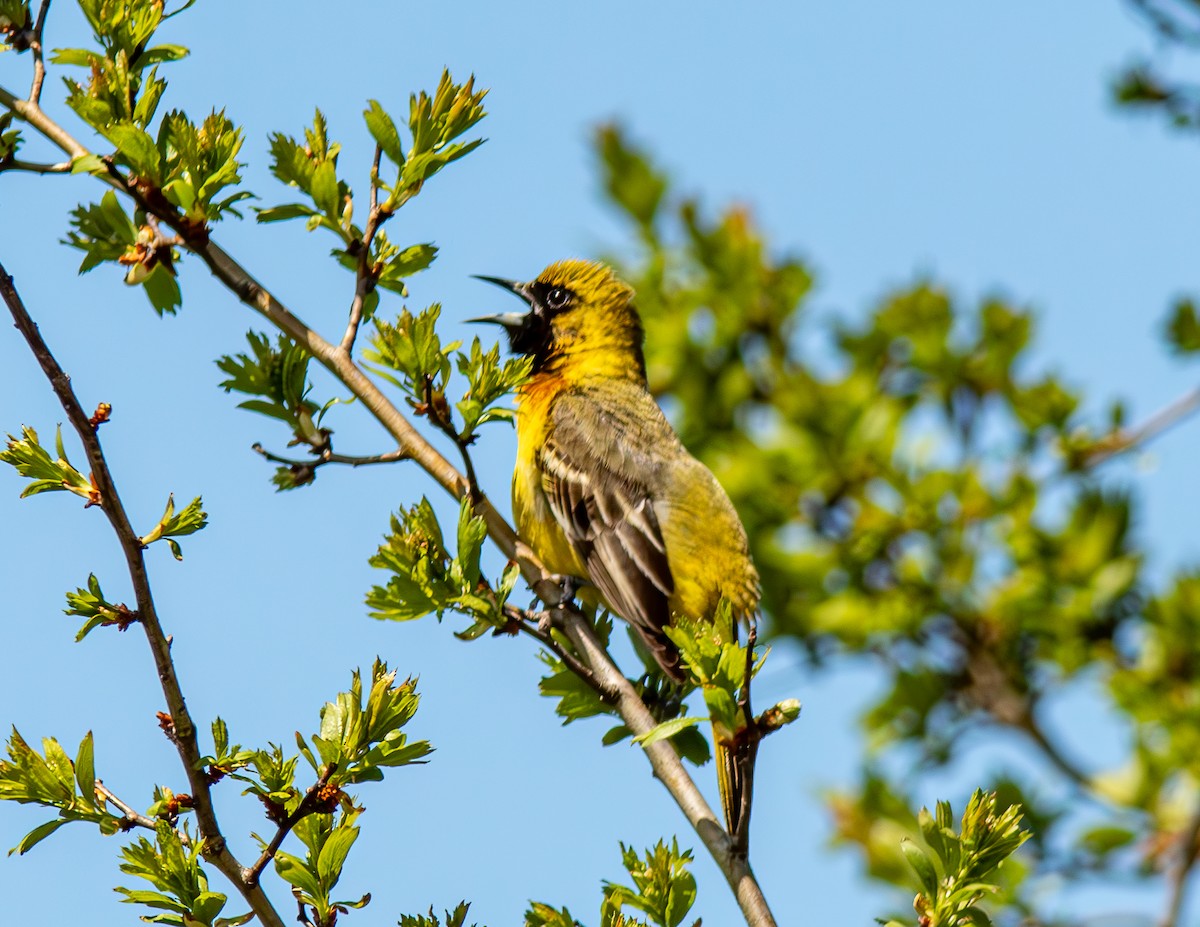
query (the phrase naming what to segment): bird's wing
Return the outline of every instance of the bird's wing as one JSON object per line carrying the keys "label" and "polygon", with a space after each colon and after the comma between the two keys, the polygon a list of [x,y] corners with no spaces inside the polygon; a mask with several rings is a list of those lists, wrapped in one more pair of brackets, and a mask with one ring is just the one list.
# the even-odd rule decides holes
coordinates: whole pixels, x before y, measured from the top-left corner
{"label": "bird's wing", "polygon": [[660,629],[670,621],[668,599],[675,588],[650,488],[655,475],[662,471],[662,441],[678,442],[655,402],[640,389],[624,395],[598,391],[564,393],[551,409],[551,428],[540,454],[543,489],[553,515],[587,567],[588,577],[616,613],[649,635],[647,643],[664,642]]}

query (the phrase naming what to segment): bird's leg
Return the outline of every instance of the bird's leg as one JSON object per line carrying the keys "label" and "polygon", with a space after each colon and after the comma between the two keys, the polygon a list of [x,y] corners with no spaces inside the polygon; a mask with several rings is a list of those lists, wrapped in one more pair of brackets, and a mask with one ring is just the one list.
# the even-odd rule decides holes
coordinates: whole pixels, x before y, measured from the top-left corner
{"label": "bird's leg", "polygon": [[552,574],[542,581],[548,585],[553,584],[557,589],[557,601],[544,611],[539,618],[539,629],[544,633],[548,633],[554,625],[558,613],[575,605],[575,596],[581,584],[581,580],[574,576],[566,575]]}
{"label": "bird's leg", "polygon": [[561,593],[559,607],[569,607],[575,605],[575,597],[578,590],[582,586],[582,581],[577,577],[569,575],[556,575],[552,577],[552,581],[559,585]]}
{"label": "bird's leg", "polygon": [[533,590],[535,594],[547,607],[540,612],[538,619],[539,630],[543,633],[548,633],[558,622],[558,617],[563,611],[575,608],[575,594],[584,581],[574,576],[555,574],[547,574],[534,585]]}

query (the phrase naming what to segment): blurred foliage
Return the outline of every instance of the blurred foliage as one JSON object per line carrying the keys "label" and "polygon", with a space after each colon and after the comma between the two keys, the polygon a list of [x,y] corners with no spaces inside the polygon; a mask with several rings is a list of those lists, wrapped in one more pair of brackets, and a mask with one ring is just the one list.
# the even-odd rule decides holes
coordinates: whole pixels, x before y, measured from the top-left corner
{"label": "blurred foliage", "polygon": [[[811,307],[812,272],[800,257],[775,254],[743,208],[713,214],[694,199],[675,197],[667,176],[616,127],[606,127],[596,139],[604,189],[633,231],[634,246],[617,262],[634,286],[646,328],[647,374],[687,446],[713,469],[742,515],[762,579],[769,634],[798,641],[814,667],[844,655],[869,658],[888,683],[862,718],[868,753],[860,785],[830,796],[838,840],[859,846],[871,874],[902,887],[913,884],[898,841],[920,832],[910,795],[929,772],[957,761],[980,744],[979,730],[1012,731],[1058,775],[1065,789],[1042,788],[1026,767],[999,770],[991,784],[1040,831],[1032,854],[1006,868],[999,906],[1006,923],[1032,914],[1041,879],[1152,878],[1168,865],[1200,795],[1196,753],[1200,740],[1199,592],[1192,573],[1156,593],[1132,528],[1138,507],[1134,487],[1103,478],[1096,468],[1132,442],[1120,404],[1095,422],[1080,392],[1051,372],[1032,369],[1026,357],[1035,327],[1031,312],[996,296],[967,306],[929,279],[886,295],[865,314],[819,318]],[[1098,776],[1043,727],[1044,703],[1072,681],[1091,692],[1136,744],[1130,769]],[[1195,311],[1178,307],[1167,327],[1177,351],[1194,349]],[[932,911],[942,903],[925,888]]]}
{"label": "blurred foliage", "polygon": [[1200,51],[1200,4],[1193,0],[1125,0],[1127,6],[1149,29],[1156,41],[1154,55],[1138,57],[1120,71],[1112,85],[1113,100],[1120,106],[1161,114],[1176,128],[1191,131],[1200,130],[1200,84],[1176,74],[1188,74],[1189,67],[1179,61]]}

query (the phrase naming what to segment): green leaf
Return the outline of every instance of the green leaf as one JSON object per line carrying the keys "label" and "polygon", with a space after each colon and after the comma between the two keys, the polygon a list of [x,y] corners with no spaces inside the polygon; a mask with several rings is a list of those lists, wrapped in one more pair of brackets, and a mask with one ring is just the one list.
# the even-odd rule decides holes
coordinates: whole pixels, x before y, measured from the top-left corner
{"label": "green leaf", "polygon": [[939,881],[934,866],[924,852],[912,841],[906,838],[901,843],[901,849],[912,868],[916,873],[925,892],[932,898],[937,895]]}
{"label": "green leaf", "polygon": [[174,315],[182,303],[182,297],[176,276],[168,267],[160,263],[155,265],[140,281],[151,304],[159,315],[169,314]]}
{"label": "green leaf", "polygon": [[298,218],[307,218],[316,214],[312,208],[301,204],[286,204],[275,207],[256,210],[257,221],[261,223],[267,223]]}
{"label": "green leaf", "polygon": [[395,164],[402,167],[404,163],[404,157],[398,132],[392,119],[378,102],[372,99],[368,102],[368,107],[363,113],[368,129],[385,156]]}
{"label": "green leaf", "polygon": [[74,764],[74,774],[78,786],[79,806],[86,811],[96,811],[95,795],[94,746],[92,732],[88,731],[81,743]]}
{"label": "green leaf", "polygon": [[71,465],[62,449],[61,426],[56,432],[56,457],[52,457],[41,444],[37,432],[31,427],[23,426],[21,439],[9,435],[6,449],[0,452],[0,460],[13,466],[20,475],[33,481],[21,492],[21,498],[50,491],[69,491],[94,504],[101,502],[99,491],[91,483],[89,479]]}
{"label": "green leaf", "polygon": [[312,182],[312,195],[316,207],[327,216],[336,221],[340,216],[341,211],[338,194],[338,184],[334,164],[329,161],[323,161],[317,165],[314,171]]}
{"label": "green leaf", "polygon": [[131,124],[119,124],[110,127],[105,134],[116,146],[121,159],[131,167],[138,177],[157,186],[162,183],[161,154],[153,139],[143,129]]}
{"label": "green leaf", "polygon": [[187,536],[203,529],[207,524],[207,514],[202,510],[202,497],[196,497],[184,509],[177,513],[174,506],[173,493],[169,498],[163,515],[153,530],[141,539],[141,543],[145,547],[165,537],[175,559],[181,560],[182,556],[177,542],[173,538]]}
{"label": "green leaf", "polygon": [[647,746],[662,740],[670,738],[683,731],[701,722],[706,719],[697,717],[678,717],[662,723],[644,734],[634,737],[634,742]]}
{"label": "green leaf", "polygon": [[35,828],[23,837],[16,847],[9,851],[9,855],[16,854],[23,855],[64,825],[70,822],[66,819],[55,819]]}

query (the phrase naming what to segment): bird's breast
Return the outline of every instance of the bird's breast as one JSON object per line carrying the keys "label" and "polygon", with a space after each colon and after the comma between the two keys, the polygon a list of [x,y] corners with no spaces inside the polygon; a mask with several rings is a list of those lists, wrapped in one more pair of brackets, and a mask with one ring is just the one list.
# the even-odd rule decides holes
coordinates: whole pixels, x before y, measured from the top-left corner
{"label": "bird's breast", "polygon": [[517,455],[512,488],[513,515],[519,535],[550,572],[587,579],[585,566],[559,525],[550,508],[543,489],[541,469],[538,462],[538,453],[545,443],[551,426],[550,407],[565,385],[559,377],[539,375],[532,378],[518,395],[517,412]]}

